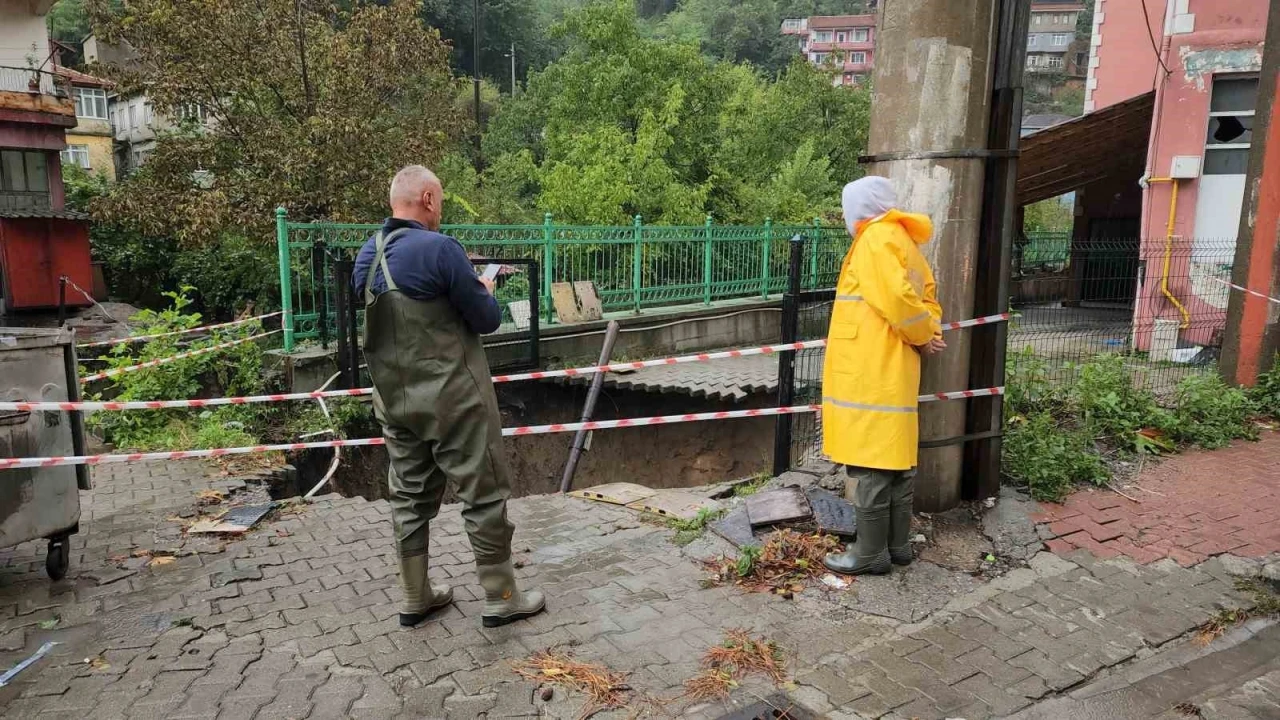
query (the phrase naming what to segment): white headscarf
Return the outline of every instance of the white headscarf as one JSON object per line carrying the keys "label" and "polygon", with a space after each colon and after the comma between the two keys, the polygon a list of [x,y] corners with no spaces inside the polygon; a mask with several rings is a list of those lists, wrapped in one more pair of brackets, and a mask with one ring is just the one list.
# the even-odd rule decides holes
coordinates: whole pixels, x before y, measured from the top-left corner
{"label": "white headscarf", "polygon": [[850,236],[855,234],[858,223],[868,219],[877,217],[896,207],[898,203],[896,191],[888,179],[877,176],[867,176],[846,185],[843,189],[842,198],[843,216]]}

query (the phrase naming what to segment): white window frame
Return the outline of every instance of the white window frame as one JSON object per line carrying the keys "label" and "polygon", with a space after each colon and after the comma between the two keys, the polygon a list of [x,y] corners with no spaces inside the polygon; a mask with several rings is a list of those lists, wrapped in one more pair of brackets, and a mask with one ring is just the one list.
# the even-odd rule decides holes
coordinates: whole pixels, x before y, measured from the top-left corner
{"label": "white window frame", "polygon": [[109,120],[108,105],[106,93],[103,89],[91,87],[74,87],[75,95],[76,116],[81,118],[101,120]]}
{"label": "white window frame", "polygon": [[68,144],[66,149],[60,152],[62,163],[74,165],[86,170],[91,170],[89,150],[89,146],[85,144]]}
{"label": "white window frame", "polygon": [[829,30],[824,30],[822,31],[814,31],[814,37],[813,42],[820,43],[831,43],[833,40],[833,32]]}
{"label": "white window frame", "polygon": [[1046,67],[1058,69],[1065,66],[1064,58],[1060,55],[1049,55],[1044,58]]}
{"label": "white window frame", "polygon": [[1056,46],[1069,44],[1070,40],[1070,35],[1066,33],[1054,33],[1051,39],[1053,47]]}
{"label": "white window frame", "polygon": [[862,43],[869,42],[870,34],[869,28],[855,28],[852,37],[854,43]]}
{"label": "white window frame", "polygon": [[801,29],[802,25],[802,21],[798,19],[784,19],[782,26],[784,30],[788,30],[792,31]]}
{"label": "white window frame", "polygon": [[137,127],[137,116],[136,111],[137,105],[131,102],[128,106],[127,110],[128,118],[128,127],[131,129]]}
{"label": "white window frame", "polygon": [[850,62],[853,64],[866,64],[867,60],[867,54],[863,51],[855,51],[850,54]]}
{"label": "white window frame", "polygon": [[812,62],[816,65],[820,65],[824,64],[830,55],[830,53],[826,52],[814,52],[811,57]]}
{"label": "white window frame", "polygon": [[[1251,142],[1237,143],[1210,143],[1208,136],[1209,119],[1223,117],[1256,117],[1257,95],[1255,95],[1253,109],[1249,110],[1217,111],[1210,111],[1207,116],[1205,134],[1204,156],[1202,160],[1202,168],[1207,165],[1209,153],[1220,150],[1249,150],[1252,146]],[[1219,80],[1242,80],[1253,79],[1257,76],[1251,73],[1243,74],[1225,74],[1212,78],[1215,82]],[[1210,91],[1210,102],[1212,102],[1213,88],[1211,84]],[[1259,90],[1262,85],[1259,81]]]}
{"label": "white window frame", "polygon": [[840,43],[845,43],[848,41],[848,37],[847,32],[842,31],[836,33],[835,42]]}

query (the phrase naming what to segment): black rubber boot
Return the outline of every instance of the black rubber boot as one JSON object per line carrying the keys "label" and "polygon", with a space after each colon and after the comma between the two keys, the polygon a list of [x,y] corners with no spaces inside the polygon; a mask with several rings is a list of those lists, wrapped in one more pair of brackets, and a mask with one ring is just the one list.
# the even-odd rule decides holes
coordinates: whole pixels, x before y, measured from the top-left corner
{"label": "black rubber boot", "polygon": [[915,470],[900,473],[894,481],[891,491],[890,530],[888,540],[888,551],[893,565],[906,566],[913,562],[914,556],[910,542],[913,508]]}
{"label": "black rubber boot", "polygon": [[883,505],[866,509],[855,508],[857,533],[855,541],[847,546],[845,552],[826,555],[824,562],[825,568],[844,575],[887,574],[891,568],[890,558],[887,548],[887,540],[889,529],[889,505]]}

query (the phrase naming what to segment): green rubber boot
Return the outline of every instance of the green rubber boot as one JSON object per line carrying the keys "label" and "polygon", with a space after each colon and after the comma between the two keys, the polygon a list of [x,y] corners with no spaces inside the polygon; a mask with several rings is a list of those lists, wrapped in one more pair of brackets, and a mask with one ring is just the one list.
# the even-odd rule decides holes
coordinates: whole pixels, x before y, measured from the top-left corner
{"label": "green rubber boot", "polygon": [[914,558],[910,542],[913,508],[915,470],[902,472],[892,485],[891,492],[890,527],[888,542],[888,551],[893,565],[905,566],[910,565]]}
{"label": "green rubber boot", "polygon": [[844,575],[887,574],[891,568],[890,557],[887,550],[890,506],[886,504],[864,509],[860,507],[855,508],[856,520],[856,540],[848,545],[843,553],[828,554],[824,559],[824,564],[827,569]]}
{"label": "green rubber boot", "polygon": [[543,594],[537,591],[521,592],[517,586],[512,563],[509,559],[502,563],[491,565],[477,565],[477,572],[481,585],[485,591],[485,604],[482,613],[482,622],[484,627],[497,627],[538,614],[545,609],[545,600]]}
{"label": "green rubber boot", "polygon": [[413,627],[421,623],[432,613],[452,603],[453,599],[453,591],[449,586],[431,586],[428,575],[428,555],[424,553],[407,558],[400,558],[400,577],[403,593],[403,601],[399,615],[400,626]]}

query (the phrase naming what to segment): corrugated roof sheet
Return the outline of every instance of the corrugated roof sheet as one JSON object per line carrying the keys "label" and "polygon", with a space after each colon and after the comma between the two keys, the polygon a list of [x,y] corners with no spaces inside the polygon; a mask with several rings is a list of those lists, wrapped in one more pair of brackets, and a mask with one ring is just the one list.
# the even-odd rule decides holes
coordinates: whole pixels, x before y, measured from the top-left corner
{"label": "corrugated roof sheet", "polygon": [[0,207],[0,218],[13,219],[55,219],[78,220],[89,220],[89,214],[71,210],[56,210],[45,208],[5,209]]}

